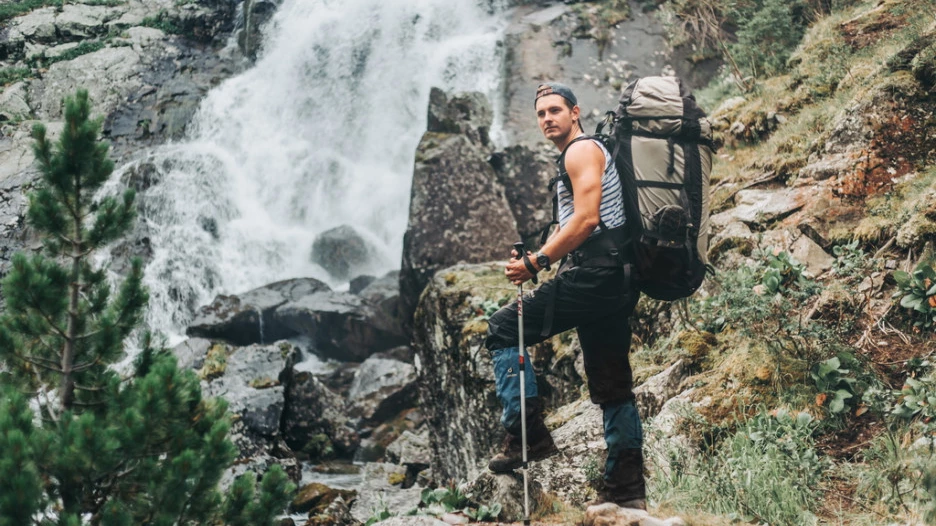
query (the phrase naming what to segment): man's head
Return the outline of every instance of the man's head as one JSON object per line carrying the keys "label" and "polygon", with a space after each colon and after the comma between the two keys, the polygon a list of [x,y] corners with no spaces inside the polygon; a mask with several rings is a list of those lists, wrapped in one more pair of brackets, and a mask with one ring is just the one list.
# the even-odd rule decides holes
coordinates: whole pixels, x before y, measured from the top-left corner
{"label": "man's head", "polygon": [[538,86],[534,102],[539,126],[545,137],[558,145],[563,144],[569,140],[582,130],[579,120],[580,114],[580,109],[577,104],[577,99],[570,88],[560,83],[545,83]]}

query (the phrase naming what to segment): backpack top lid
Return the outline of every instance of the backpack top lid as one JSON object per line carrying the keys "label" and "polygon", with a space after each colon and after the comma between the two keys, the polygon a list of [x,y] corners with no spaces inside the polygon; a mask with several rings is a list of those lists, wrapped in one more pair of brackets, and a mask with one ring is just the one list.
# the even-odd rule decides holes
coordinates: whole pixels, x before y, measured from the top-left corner
{"label": "backpack top lid", "polygon": [[621,98],[622,106],[626,108],[626,117],[632,119],[664,119],[668,118],[699,119],[706,116],[696,103],[694,97],[689,90],[678,77],[651,76],[638,79],[630,84],[624,91]]}

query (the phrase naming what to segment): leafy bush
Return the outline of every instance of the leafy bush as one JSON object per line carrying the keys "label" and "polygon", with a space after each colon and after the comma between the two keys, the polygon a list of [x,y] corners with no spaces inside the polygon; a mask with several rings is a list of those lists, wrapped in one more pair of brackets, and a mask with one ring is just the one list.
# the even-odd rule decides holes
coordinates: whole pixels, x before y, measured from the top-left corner
{"label": "leafy bush", "polygon": [[805,31],[805,26],[794,18],[793,5],[787,0],[763,0],[758,7],[755,3],[752,9],[740,11],[737,15],[738,22],[737,43],[729,47],[740,68],[755,77],[771,76],[781,73],[785,70],[786,62],[793,50],[800,41]]}
{"label": "leafy bush", "polygon": [[813,380],[820,394],[817,398],[817,405],[824,406],[828,400],[828,410],[834,414],[844,413],[847,409],[847,401],[854,398],[856,379],[849,376],[850,370],[841,368],[841,361],[837,356],[816,364],[810,372],[810,376]]}
{"label": "leafy bush", "polygon": [[892,297],[900,299],[900,306],[910,311],[909,313],[915,327],[931,328],[936,320],[936,272],[929,262],[921,262],[911,274],[904,271],[895,271],[893,275],[898,288]]}
{"label": "leafy bush", "polygon": [[854,240],[848,243],[834,246],[832,251],[835,258],[833,265],[832,272],[838,276],[845,278],[852,278],[861,277],[868,273],[874,261],[861,248],[858,238]]}

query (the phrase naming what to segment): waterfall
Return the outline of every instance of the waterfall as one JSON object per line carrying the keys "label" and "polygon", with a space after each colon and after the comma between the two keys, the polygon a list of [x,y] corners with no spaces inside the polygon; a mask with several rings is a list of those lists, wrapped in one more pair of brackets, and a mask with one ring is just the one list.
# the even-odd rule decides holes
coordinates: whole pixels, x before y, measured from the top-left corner
{"label": "waterfall", "polygon": [[435,85],[447,90],[476,90],[489,94],[496,108],[501,64],[500,41],[505,23],[489,0],[286,0],[264,30],[264,45],[254,67],[214,88],[202,102],[182,141],[155,149],[143,161],[154,164],[159,182],[140,196],[142,228],[149,236],[154,255],[146,267],[146,283],[152,293],[147,324],[178,342],[195,309],[211,301],[215,295],[238,293],[279,280],[308,275],[341,287],[309,259],[314,238],[321,232],[343,224],[351,225],[379,250],[370,263],[370,272],[378,275],[399,267],[407,215],[415,149],[425,128],[429,89]]}

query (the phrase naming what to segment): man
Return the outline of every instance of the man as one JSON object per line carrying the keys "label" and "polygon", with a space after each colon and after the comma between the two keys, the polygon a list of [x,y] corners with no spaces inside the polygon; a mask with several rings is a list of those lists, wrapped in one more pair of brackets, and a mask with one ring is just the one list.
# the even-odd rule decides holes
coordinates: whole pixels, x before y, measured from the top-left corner
{"label": "man", "polygon": [[[572,90],[558,82],[539,85],[534,101],[538,123],[545,137],[554,143],[560,152],[556,207],[558,227],[536,255],[514,253],[505,270],[507,278],[516,286],[529,280],[537,273],[566,257],[556,277],[523,298],[524,342],[534,344],[562,331],[577,328],[581,343],[591,400],[602,407],[608,455],[598,502],[612,502],[623,507],[645,509],[641,424],[634,402],[632,373],[628,357],[631,334],[628,322],[640,294],[631,288],[626,258],[627,251],[622,190],[613,159],[601,143],[584,135],[580,120],[580,109]],[[490,460],[489,469],[500,474],[522,466],[517,305],[512,303],[491,316],[486,343],[494,363],[497,395],[503,406],[502,423],[508,432],[503,451]],[[543,420],[543,405],[537,395],[537,385],[529,357],[525,358],[528,460],[542,460],[558,451]]]}

